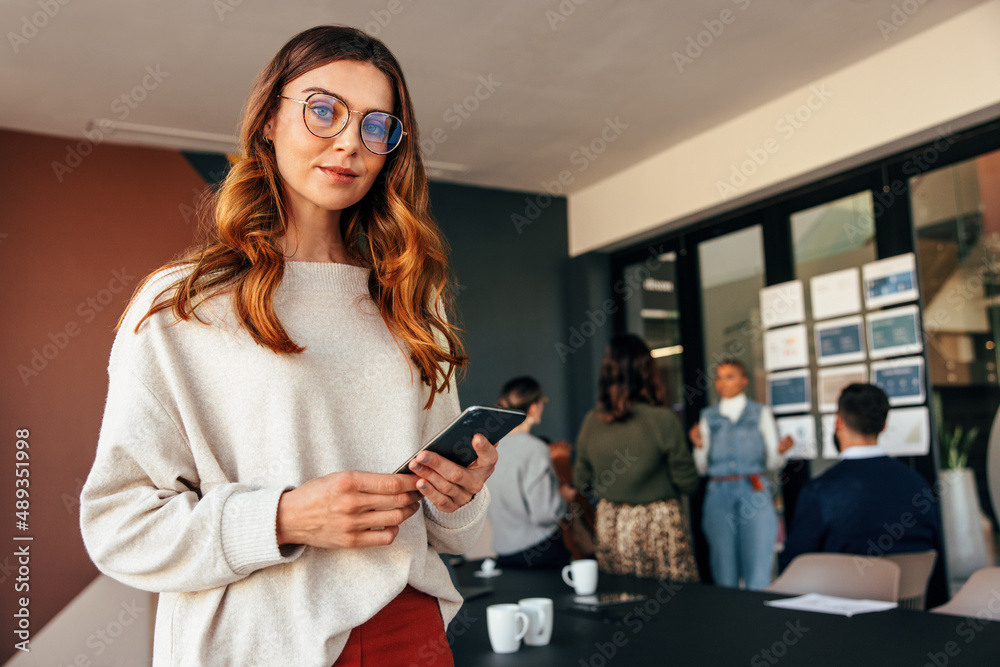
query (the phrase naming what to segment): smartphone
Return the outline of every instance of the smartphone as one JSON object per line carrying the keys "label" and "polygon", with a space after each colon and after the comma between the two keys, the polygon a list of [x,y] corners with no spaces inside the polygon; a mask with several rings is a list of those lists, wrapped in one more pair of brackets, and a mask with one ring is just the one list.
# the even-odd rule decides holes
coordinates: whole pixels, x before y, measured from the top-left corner
{"label": "smartphone", "polygon": [[465,410],[452,422],[395,470],[393,474],[406,473],[412,474],[408,467],[410,462],[422,451],[432,451],[462,466],[467,466],[476,460],[477,455],[472,445],[472,437],[478,433],[483,434],[491,443],[495,444],[512,430],[523,422],[527,415],[523,411],[492,407],[472,406]]}
{"label": "smartphone", "polygon": [[615,593],[604,593],[599,595],[577,596],[573,597],[573,604],[578,607],[590,611],[596,611],[625,604],[636,602],[640,602],[646,599],[645,594],[636,594],[624,592],[619,592]]}

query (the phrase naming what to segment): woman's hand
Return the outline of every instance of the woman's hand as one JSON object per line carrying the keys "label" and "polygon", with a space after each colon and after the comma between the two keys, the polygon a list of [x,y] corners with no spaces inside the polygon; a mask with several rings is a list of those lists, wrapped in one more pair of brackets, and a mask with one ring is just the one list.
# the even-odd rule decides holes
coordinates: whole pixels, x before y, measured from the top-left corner
{"label": "woman's hand", "polygon": [[409,468],[417,477],[416,484],[417,490],[440,510],[447,513],[452,513],[467,503],[481,490],[493,471],[498,458],[496,448],[480,433],[473,438],[472,444],[478,458],[468,467],[464,467],[448,460],[437,454],[427,451],[420,453],[415,460],[410,463]]}
{"label": "woman's hand", "polygon": [[786,435],[779,443],[778,450],[779,454],[783,454],[794,447],[795,444],[793,439],[790,435]]}
{"label": "woman's hand", "polygon": [[311,480],[296,489],[283,493],[279,501],[277,516],[277,532],[278,544],[303,544],[330,549],[387,545],[393,542],[399,530],[399,525],[420,510],[421,495],[416,489],[417,479],[412,476],[349,471],[334,473]]}
{"label": "woman's hand", "polygon": [[703,445],[703,440],[700,427],[700,424],[696,424],[692,426],[688,433],[689,437],[694,444],[696,448],[701,448]]}

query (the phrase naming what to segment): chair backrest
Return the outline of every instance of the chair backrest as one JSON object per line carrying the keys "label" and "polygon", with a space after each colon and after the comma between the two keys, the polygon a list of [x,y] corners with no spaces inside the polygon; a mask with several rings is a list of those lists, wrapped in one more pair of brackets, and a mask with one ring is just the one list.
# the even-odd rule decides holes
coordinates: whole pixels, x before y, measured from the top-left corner
{"label": "chair backrest", "polygon": [[793,594],[819,593],[838,597],[897,602],[899,593],[900,567],[895,563],[884,559],[833,553],[801,554],[791,561],[783,573],[765,591]]}
{"label": "chair backrest", "polygon": [[937,553],[934,549],[929,551],[893,554],[886,555],[881,557],[896,563],[900,568],[899,607],[907,609],[924,610],[927,588],[937,557]]}
{"label": "chair backrest", "polygon": [[1000,567],[987,567],[976,571],[972,575],[950,601],[929,611],[936,613],[975,617],[985,619],[1000,620]]}

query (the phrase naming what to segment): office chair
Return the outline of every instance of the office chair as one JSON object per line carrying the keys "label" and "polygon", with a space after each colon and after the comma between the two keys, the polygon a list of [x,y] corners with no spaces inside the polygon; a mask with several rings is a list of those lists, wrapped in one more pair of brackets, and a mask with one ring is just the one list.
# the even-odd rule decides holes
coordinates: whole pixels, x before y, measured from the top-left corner
{"label": "office chair", "polygon": [[935,613],[974,617],[985,619],[1000,620],[1000,567],[986,567],[976,571],[972,575],[949,602],[929,610]]}
{"label": "office chair", "polygon": [[846,598],[896,602],[899,596],[900,568],[896,563],[885,559],[845,554],[825,553],[801,554],[793,559],[782,574],[767,587],[764,591],[799,595],[810,593],[817,593]]}
{"label": "office chair", "polygon": [[927,588],[937,557],[937,553],[934,549],[921,552],[890,554],[881,557],[896,563],[900,568],[899,607],[904,609],[919,610],[924,610]]}

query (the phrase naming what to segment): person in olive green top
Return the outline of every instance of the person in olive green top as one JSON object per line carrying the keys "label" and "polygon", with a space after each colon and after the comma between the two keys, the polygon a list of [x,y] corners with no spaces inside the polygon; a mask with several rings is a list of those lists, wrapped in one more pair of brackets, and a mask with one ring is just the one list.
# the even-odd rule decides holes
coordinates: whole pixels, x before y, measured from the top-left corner
{"label": "person in olive green top", "polygon": [[596,522],[597,554],[600,569],[607,572],[685,581],[698,581],[698,575],[679,497],[694,491],[698,482],[698,473],[678,418],[665,406],[665,388],[648,348],[641,339],[633,335],[620,335],[613,338],[606,351],[601,367],[598,405],[586,415],[577,440],[577,458],[574,469],[574,487],[590,490],[599,497]]}

